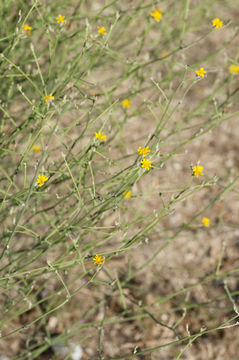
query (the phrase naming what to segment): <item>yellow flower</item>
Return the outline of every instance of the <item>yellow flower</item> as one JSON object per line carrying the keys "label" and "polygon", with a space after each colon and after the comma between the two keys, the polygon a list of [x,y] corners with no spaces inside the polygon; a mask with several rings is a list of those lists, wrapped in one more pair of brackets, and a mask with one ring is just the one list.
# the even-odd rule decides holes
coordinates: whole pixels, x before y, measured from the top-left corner
{"label": "yellow flower", "polygon": [[130,198],[132,194],[131,191],[126,191],[123,193],[125,198]]}
{"label": "yellow flower", "polygon": [[162,10],[158,8],[153,12],[152,11],[150,15],[158,22],[161,20],[162,14]]}
{"label": "yellow flower", "polygon": [[44,174],[39,174],[37,180],[38,185],[41,187],[48,179]]}
{"label": "yellow flower", "polygon": [[93,259],[95,265],[100,264],[100,265],[104,262],[105,258],[96,254],[94,258]]}
{"label": "yellow flower", "polygon": [[40,147],[36,145],[35,144],[32,148],[32,150],[36,153],[38,153],[40,151]]}
{"label": "yellow flower", "polygon": [[202,223],[203,223],[205,227],[209,227],[210,225],[210,219],[205,217],[202,219]]}
{"label": "yellow flower", "polygon": [[131,101],[127,99],[126,99],[122,101],[122,107],[125,108],[129,108],[131,105]]}
{"label": "yellow flower", "polygon": [[106,141],[106,135],[102,135],[100,131],[97,133],[96,131],[95,134],[96,138],[100,139],[98,140]]}
{"label": "yellow flower", "polygon": [[217,18],[213,20],[212,21],[212,25],[215,26],[216,29],[220,29],[218,28],[222,27],[223,23],[223,21]]}
{"label": "yellow flower", "polygon": [[206,72],[202,66],[200,69],[195,71],[195,72],[198,76],[203,77],[205,76]]}
{"label": "yellow flower", "polygon": [[144,158],[141,162],[141,167],[147,170],[150,170],[151,165],[151,161],[148,159]]}
{"label": "yellow flower", "polygon": [[222,21],[218,18],[214,18],[216,19],[212,20],[212,25],[217,28],[221,28],[223,25],[223,21]]}
{"label": "yellow flower", "polygon": [[50,103],[54,100],[54,96],[51,94],[49,95],[44,96],[45,102],[46,104]]}
{"label": "yellow flower", "polygon": [[22,27],[27,33],[28,36],[32,34],[31,33],[32,27],[27,24],[24,24]]}
{"label": "yellow flower", "polygon": [[100,27],[98,25],[98,33],[102,35],[106,35],[106,31],[104,26]]}
{"label": "yellow flower", "polygon": [[230,73],[238,75],[236,74],[239,74],[239,66],[235,65],[230,65],[229,69]]}
{"label": "yellow flower", "polygon": [[65,20],[65,16],[62,16],[60,13],[56,19],[58,24],[59,23],[63,23]]}
{"label": "yellow flower", "polygon": [[205,175],[202,173],[203,167],[202,166],[196,165],[195,167],[194,165],[193,171],[195,176],[198,178],[199,175]]}
{"label": "yellow flower", "polygon": [[149,155],[147,154],[151,151],[148,146],[143,148],[141,147],[139,147],[137,151],[138,151],[138,153],[144,157],[144,156]]}

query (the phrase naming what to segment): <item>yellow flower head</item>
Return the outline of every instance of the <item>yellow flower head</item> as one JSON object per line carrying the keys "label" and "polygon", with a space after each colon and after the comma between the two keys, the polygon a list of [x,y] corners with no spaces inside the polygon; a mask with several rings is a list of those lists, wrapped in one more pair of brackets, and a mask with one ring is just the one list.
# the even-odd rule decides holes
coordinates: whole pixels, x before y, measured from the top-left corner
{"label": "yellow flower head", "polygon": [[131,191],[126,191],[122,194],[124,194],[124,198],[130,198],[132,194]]}
{"label": "yellow flower head", "polygon": [[223,25],[223,21],[222,21],[218,18],[216,18],[212,20],[212,25],[217,28],[221,28]]}
{"label": "yellow flower head", "polygon": [[56,19],[58,24],[59,23],[63,23],[65,20],[65,16],[62,16],[60,13]]}
{"label": "yellow flower head", "polygon": [[127,99],[126,99],[122,101],[122,107],[125,108],[129,108],[131,105],[131,101]]}
{"label": "yellow flower head", "polygon": [[162,10],[158,8],[153,12],[152,11],[150,15],[158,22],[161,20],[162,14]]}
{"label": "yellow flower head", "polygon": [[235,74],[235,75],[239,74],[239,66],[235,65],[230,65],[229,69],[230,73]]}
{"label": "yellow flower head", "polygon": [[205,217],[202,219],[202,223],[203,223],[205,227],[209,227],[210,225],[210,219]]}
{"label": "yellow flower head", "polygon": [[31,33],[32,27],[27,24],[24,24],[22,27],[27,33],[28,36],[32,34]]}
{"label": "yellow flower head", "polygon": [[38,153],[40,151],[40,147],[36,145],[35,144],[32,148],[32,150],[36,153]]}
{"label": "yellow flower head", "polygon": [[144,158],[141,162],[141,167],[147,170],[150,170],[151,165],[151,161],[148,159]]}
{"label": "yellow flower head", "polygon": [[106,30],[104,26],[100,27],[98,25],[98,33],[102,35],[106,35]]}
{"label": "yellow flower head", "polygon": [[105,260],[105,258],[96,254],[94,258],[93,259],[95,265],[100,264],[101,265]]}
{"label": "yellow flower head", "polygon": [[148,146],[143,148],[141,147],[139,147],[137,151],[138,151],[138,153],[144,157],[144,156],[148,155],[151,150],[150,150]]}
{"label": "yellow flower head", "polygon": [[193,167],[193,171],[195,176],[198,178],[199,175],[205,175],[202,173],[203,167],[201,166],[197,165]]}
{"label": "yellow flower head", "polygon": [[199,77],[204,77],[206,73],[206,72],[202,66],[200,69],[195,71],[196,75],[201,76]]}
{"label": "yellow flower head", "polygon": [[97,133],[96,131],[95,134],[96,138],[100,139],[98,140],[106,141],[106,135],[102,135],[100,131]]}
{"label": "yellow flower head", "polygon": [[37,179],[37,183],[40,187],[44,185],[43,184],[49,179],[43,174],[39,174]]}
{"label": "yellow flower head", "polygon": [[54,100],[54,96],[51,94],[49,95],[44,96],[45,102],[46,104],[50,103]]}

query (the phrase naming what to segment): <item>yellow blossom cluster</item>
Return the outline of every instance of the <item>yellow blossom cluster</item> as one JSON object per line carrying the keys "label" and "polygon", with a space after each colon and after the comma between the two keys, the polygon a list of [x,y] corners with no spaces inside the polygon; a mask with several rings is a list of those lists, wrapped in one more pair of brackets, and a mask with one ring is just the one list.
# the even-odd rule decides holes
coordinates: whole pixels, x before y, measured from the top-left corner
{"label": "yellow blossom cluster", "polygon": [[[145,157],[151,152],[149,146],[143,147],[140,146],[137,151],[143,157],[141,161],[141,167],[148,171],[150,170],[152,161]],[[150,14],[156,22],[160,22],[162,15],[162,10],[158,8],[154,9]],[[195,165],[193,168],[193,175],[197,178],[201,175],[203,175],[203,166]],[[49,179],[43,174],[39,174],[36,181],[40,188]],[[93,260],[95,265],[102,265],[106,259],[103,256],[96,254]],[[217,30],[223,26],[223,21],[218,18],[212,19],[212,24]],[[239,66],[231,64],[229,68],[230,73],[235,75],[239,74]],[[195,70],[195,74],[200,77],[204,78],[207,71],[201,66],[199,70]],[[45,95],[44,98],[46,104],[53,103],[54,97],[51,92],[49,95]],[[106,141],[106,135],[101,134],[101,130],[95,133],[95,137],[101,141]],[[31,35],[32,27],[25,23],[22,27],[25,32],[26,30],[27,36]],[[128,109],[131,105],[131,101],[128,99],[124,99],[121,104],[123,108]],[[100,35],[107,35],[105,26],[98,26],[98,30],[97,30]],[[65,16],[59,14],[56,19],[58,24],[61,24],[65,22]],[[206,217],[203,217],[202,222],[205,227],[210,227],[210,219]],[[130,198],[132,195],[131,191],[127,189],[123,194],[125,198]],[[37,144],[32,147],[32,151],[36,153],[40,152],[40,148]]]}
{"label": "yellow blossom cluster", "polygon": [[148,146],[143,148],[141,147],[139,147],[137,151],[138,151],[139,154],[143,156],[143,159],[141,161],[141,167],[145,169],[146,170],[150,170],[151,166],[151,164],[152,161],[148,160],[150,159],[144,158],[144,157],[149,154],[150,150],[151,151]]}

